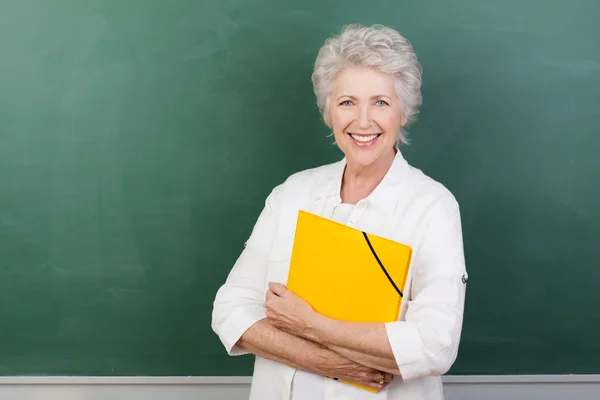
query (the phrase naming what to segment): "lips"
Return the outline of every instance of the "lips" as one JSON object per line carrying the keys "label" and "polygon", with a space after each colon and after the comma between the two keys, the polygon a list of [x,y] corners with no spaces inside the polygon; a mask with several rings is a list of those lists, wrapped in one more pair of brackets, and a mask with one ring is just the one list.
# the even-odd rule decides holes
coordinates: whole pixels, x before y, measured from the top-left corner
{"label": "lips", "polygon": [[380,135],[381,137],[381,133],[367,134],[355,134],[349,133],[349,136],[353,139],[356,144],[360,146],[364,146],[372,144]]}

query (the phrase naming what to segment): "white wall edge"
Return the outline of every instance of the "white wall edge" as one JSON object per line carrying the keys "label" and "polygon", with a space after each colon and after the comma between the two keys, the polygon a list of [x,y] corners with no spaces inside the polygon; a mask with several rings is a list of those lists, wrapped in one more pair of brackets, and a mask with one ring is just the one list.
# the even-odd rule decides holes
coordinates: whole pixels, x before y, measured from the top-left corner
{"label": "white wall edge", "polygon": [[474,384],[479,383],[485,384],[492,383],[596,383],[600,382],[600,375],[594,374],[583,375],[573,374],[566,374],[564,375],[467,375],[463,376],[457,375],[449,375],[442,378],[444,383],[450,384],[457,383],[463,384],[464,383]]}
{"label": "white wall edge", "polygon": [[[49,376],[2,376],[0,380],[0,385],[249,385],[252,377],[246,376],[231,376],[165,377],[92,377],[68,376],[61,377]],[[600,382],[600,375],[578,375],[571,375],[453,375],[443,376],[444,384],[458,384],[521,383],[594,383]]]}

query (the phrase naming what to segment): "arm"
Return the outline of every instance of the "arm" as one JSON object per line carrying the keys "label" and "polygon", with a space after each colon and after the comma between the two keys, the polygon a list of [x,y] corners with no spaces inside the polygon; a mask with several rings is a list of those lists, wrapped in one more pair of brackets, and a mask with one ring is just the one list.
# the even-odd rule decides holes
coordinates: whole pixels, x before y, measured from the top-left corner
{"label": "arm", "polygon": [[340,321],[322,317],[320,324],[316,326],[313,335],[313,341],[317,342],[338,353],[352,360],[394,375],[400,375],[391,346],[390,346],[384,323],[356,323]]}
{"label": "arm", "polygon": [[330,345],[328,348],[345,357],[360,364],[371,367],[396,376],[401,375],[396,363],[394,359],[389,357],[377,357],[366,353],[348,349],[340,346]]}
{"label": "arm", "polygon": [[266,296],[267,316],[275,326],[289,333],[322,345],[358,363],[399,376],[399,372],[392,349],[388,340],[384,323],[356,323],[340,321],[325,317],[317,313],[304,301],[280,284],[269,283],[270,289]]}
{"label": "arm", "polygon": [[[240,355],[250,353],[280,362],[293,368],[297,368],[362,384],[378,389],[386,386],[373,383],[379,381],[379,371],[358,364],[324,347],[276,329],[266,318],[265,297],[265,282],[269,251],[275,235],[279,205],[281,201],[281,188],[276,188],[267,199],[266,204],[241,255],[236,262],[225,283],[219,290],[215,298],[212,319],[212,328],[218,335],[230,355]],[[384,381],[389,382],[392,378],[388,376]]]}
{"label": "arm", "polygon": [[455,199],[450,195],[437,201],[425,217],[426,223],[422,237],[415,250],[410,300],[404,321],[386,323],[386,331],[399,369],[405,381],[425,376],[441,376],[449,370],[457,357],[462,327],[467,278],[464,255],[460,211]]}
{"label": "arm", "polygon": [[362,365],[348,359],[331,350],[302,338],[283,332],[272,326],[270,322],[265,319],[256,323],[245,332],[237,345],[249,352],[268,359],[282,363],[293,368],[315,373],[325,376],[334,377],[347,381],[362,384],[378,390],[383,389],[393,378],[390,374],[386,374],[383,385],[379,384],[379,370]]}
{"label": "arm", "polygon": [[465,287],[462,277],[466,274],[463,254],[462,235],[458,206],[453,198],[444,198],[434,204],[425,219],[423,239],[414,253],[411,298],[405,320],[387,323],[355,323],[332,320],[317,314],[307,304],[280,285],[271,285],[271,291],[267,298],[268,316],[278,328],[322,344],[353,360],[395,374],[400,374],[405,381],[428,375],[443,375],[450,367],[456,358],[462,323]]}
{"label": "arm", "polygon": [[230,355],[238,355],[247,354],[248,350],[237,345],[238,341],[247,330],[253,325],[266,317],[264,298],[266,289],[265,282],[268,263],[268,255],[274,238],[277,225],[277,218],[282,195],[280,187],[276,187],[268,197],[264,207],[242,252],[228,276],[226,281],[218,291],[213,305],[212,322],[212,328],[219,337]]}
{"label": "arm", "polygon": [[290,367],[297,369],[314,372],[317,354],[323,348],[313,343],[301,338],[280,331],[273,327],[268,320],[263,319],[250,327],[242,336],[236,345],[250,353],[275,361],[282,363]]}

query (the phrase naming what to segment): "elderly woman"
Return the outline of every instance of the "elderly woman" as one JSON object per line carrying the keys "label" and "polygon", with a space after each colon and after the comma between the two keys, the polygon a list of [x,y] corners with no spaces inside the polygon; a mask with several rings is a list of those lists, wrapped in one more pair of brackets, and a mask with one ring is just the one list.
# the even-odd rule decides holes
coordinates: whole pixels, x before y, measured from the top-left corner
{"label": "elderly woman", "polygon": [[[342,33],[327,40],[316,58],[313,82],[318,105],[345,158],[340,162],[296,173],[272,191],[247,243],[224,285],[219,289],[214,303],[213,326],[230,355],[256,354],[250,399],[262,400],[390,399],[394,400],[443,399],[441,376],[447,372],[456,358],[462,325],[466,275],[459,208],[454,196],[441,184],[428,177],[405,161],[398,146],[406,141],[404,128],[416,118],[421,101],[421,67],[409,42],[395,30],[379,26],[369,27],[348,26]],[[409,245],[413,248],[413,258],[398,321],[375,323],[358,323],[331,319],[317,313],[305,301],[285,288],[298,210],[306,210],[376,235]],[[341,381],[365,385],[380,391],[375,393]]]}

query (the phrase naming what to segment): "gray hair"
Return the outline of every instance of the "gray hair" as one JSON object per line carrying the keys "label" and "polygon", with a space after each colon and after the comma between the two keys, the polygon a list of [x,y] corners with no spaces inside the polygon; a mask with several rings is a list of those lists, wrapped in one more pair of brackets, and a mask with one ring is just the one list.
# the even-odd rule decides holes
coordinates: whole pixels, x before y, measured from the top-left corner
{"label": "gray hair", "polygon": [[[422,68],[409,41],[392,28],[376,25],[369,27],[362,27],[358,25],[347,25],[340,34],[329,38],[321,48],[316,59],[312,79],[314,91],[317,99],[317,104],[325,121],[329,126],[329,96],[333,91],[333,84],[340,72],[346,68],[353,67],[373,67],[384,73],[392,74],[396,79],[396,91],[401,103],[403,114],[409,124],[415,121],[422,103],[421,86]],[[403,128],[399,134],[399,142],[407,143],[406,134]]]}

